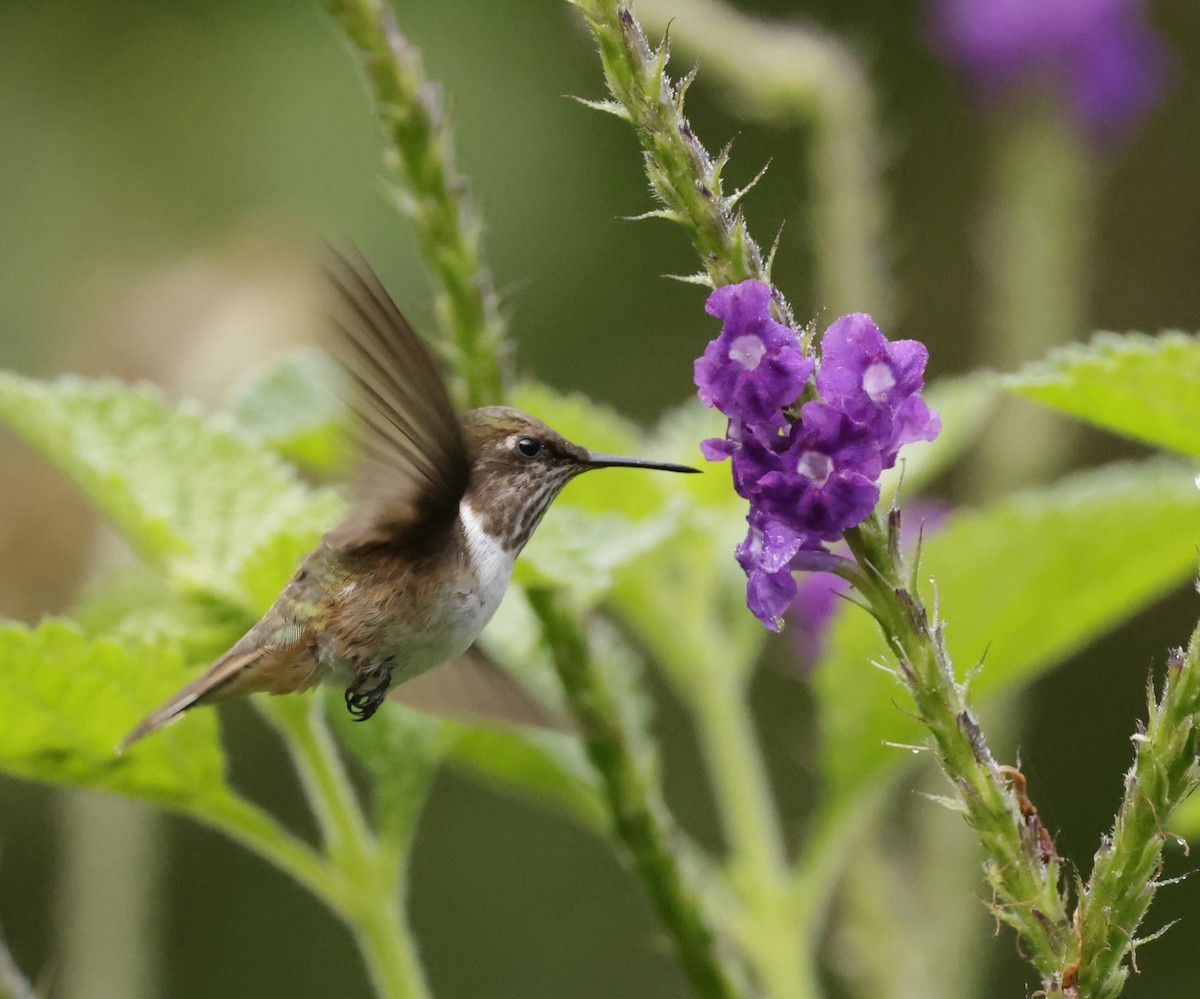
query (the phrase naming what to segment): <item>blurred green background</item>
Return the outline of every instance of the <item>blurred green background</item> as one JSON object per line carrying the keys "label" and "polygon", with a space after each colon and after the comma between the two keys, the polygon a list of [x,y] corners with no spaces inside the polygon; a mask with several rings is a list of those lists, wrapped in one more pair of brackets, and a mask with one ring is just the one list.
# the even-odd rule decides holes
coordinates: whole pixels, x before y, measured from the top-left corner
{"label": "blurred green background", "polygon": [[[0,3],[0,366],[37,374],[66,370],[151,379],[216,406],[240,374],[293,343],[314,339],[308,268],[319,236],[353,240],[365,250],[417,325],[430,326],[429,296],[407,226],[385,200],[371,111],[349,52],[316,0],[55,0],[40,4]],[[570,9],[558,0],[408,0],[397,5],[399,24],[424,51],[427,72],[445,86],[498,285],[505,290],[521,367],[563,389],[579,389],[647,422],[691,392],[691,362],[713,331],[699,289],[659,278],[695,269],[683,234],[666,224],[616,221],[651,207],[633,137],[620,122],[588,111],[562,95],[602,96],[597,59]],[[416,844],[412,920],[438,997],[683,996],[688,993],[640,890],[604,845],[558,819],[448,773],[440,778]],[[813,20],[856,48],[875,82],[890,154],[886,177],[901,314],[888,335],[928,341],[933,377],[969,368],[979,331],[978,224],[990,140],[988,121],[926,48],[919,4],[864,0],[737,4],[760,15]],[[107,871],[116,893],[92,901],[118,926],[122,880],[162,869],[147,945],[159,996],[367,996],[360,960],[344,928],[281,875],[218,836],[177,819],[154,824],[141,862]],[[1171,92],[1149,119],[1103,155],[1088,328],[1200,329],[1200,7],[1191,0],[1159,0],[1152,15],[1175,53]],[[1195,595],[1180,593],[1038,685],[1024,705],[1021,751],[1033,794],[1064,855],[1085,866],[1116,804],[1147,669],[1187,635],[1196,614]],[[0,779],[0,922],[20,963],[34,975],[60,970],[61,994],[104,996],[102,980],[80,993],[70,985],[63,927],[85,881],[67,831],[93,815],[96,842],[120,834],[129,817],[42,788]],[[30,620],[65,608],[114,545],[69,486],[8,434],[0,435],[0,615]],[[701,69],[688,112],[710,149],[737,135],[730,181],[746,183],[769,158],[773,167],[745,207],[753,231],[764,244],[787,219],[775,273],[802,318],[815,313],[806,222],[805,130],[771,130],[735,119]],[[789,821],[800,823],[812,779],[805,766],[811,721],[802,684],[767,670],[757,685],[764,727]],[[1188,882],[1162,894],[1150,927],[1182,915],[1186,921],[1144,952],[1130,995],[1194,996],[1193,952],[1200,933],[1200,893]],[[236,780],[299,824],[305,821],[284,761],[246,709],[227,711]],[[707,844],[718,839],[687,732],[668,699],[661,720],[672,804],[686,826]],[[1034,989],[1006,934],[981,953],[994,966],[984,995],[1017,996]],[[1080,460],[1102,460],[1129,446],[1091,438]],[[992,929],[981,904],[980,935]]]}

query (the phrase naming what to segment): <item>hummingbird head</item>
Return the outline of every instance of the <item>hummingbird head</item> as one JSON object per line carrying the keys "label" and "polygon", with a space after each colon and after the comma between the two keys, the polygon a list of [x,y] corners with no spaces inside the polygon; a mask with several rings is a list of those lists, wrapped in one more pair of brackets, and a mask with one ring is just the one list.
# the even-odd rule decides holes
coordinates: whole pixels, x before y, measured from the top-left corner
{"label": "hummingbird head", "polygon": [[689,473],[699,471],[690,467],[592,452],[569,441],[538,419],[515,408],[494,406],[472,410],[461,417],[472,468],[470,482],[464,500],[481,519],[486,532],[501,539],[505,547],[519,551],[531,536],[552,501],[572,478],[591,469],[610,467],[637,467]]}

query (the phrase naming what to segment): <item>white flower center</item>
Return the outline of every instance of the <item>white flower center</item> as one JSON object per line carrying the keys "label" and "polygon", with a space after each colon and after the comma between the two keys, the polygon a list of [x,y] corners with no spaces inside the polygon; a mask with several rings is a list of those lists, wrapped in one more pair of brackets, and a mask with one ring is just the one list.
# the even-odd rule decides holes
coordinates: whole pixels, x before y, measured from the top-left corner
{"label": "white flower center", "polygon": [[734,339],[729,350],[730,359],[740,364],[748,370],[752,371],[757,369],[766,350],[764,343],[759,337],[752,335],[744,335]]}
{"label": "white flower center", "polygon": [[757,528],[751,528],[751,535],[752,538],[750,546],[751,555],[755,558],[761,556],[763,548],[764,538],[763,532]]}
{"label": "white flower center", "polygon": [[819,488],[826,483],[833,470],[833,463],[830,456],[814,451],[807,451],[802,453],[797,463],[796,469],[798,473],[807,477]]}
{"label": "white flower center", "polygon": [[864,373],[862,380],[863,389],[872,400],[878,402],[885,399],[889,390],[897,383],[889,365],[884,362],[878,362],[869,366]]}

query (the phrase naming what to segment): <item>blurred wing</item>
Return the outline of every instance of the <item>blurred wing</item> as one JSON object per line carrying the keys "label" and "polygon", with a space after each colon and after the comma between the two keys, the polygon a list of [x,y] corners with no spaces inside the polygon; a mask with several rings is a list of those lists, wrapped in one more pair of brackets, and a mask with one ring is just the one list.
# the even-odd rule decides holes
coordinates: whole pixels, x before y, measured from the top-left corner
{"label": "blurred wing", "polygon": [[564,732],[574,731],[570,722],[552,712],[533,697],[508,673],[474,644],[462,655],[400,684],[388,695],[412,708],[477,725],[513,724]]}
{"label": "blurred wing", "polygon": [[355,263],[331,250],[333,259],[328,271],[332,294],[332,319],[339,338],[335,353],[349,377],[359,453],[353,512],[325,540],[337,549],[400,541],[417,521],[432,532],[445,527],[457,516],[459,502],[468,485],[470,464],[459,420],[434,359],[374,273],[362,258]]}

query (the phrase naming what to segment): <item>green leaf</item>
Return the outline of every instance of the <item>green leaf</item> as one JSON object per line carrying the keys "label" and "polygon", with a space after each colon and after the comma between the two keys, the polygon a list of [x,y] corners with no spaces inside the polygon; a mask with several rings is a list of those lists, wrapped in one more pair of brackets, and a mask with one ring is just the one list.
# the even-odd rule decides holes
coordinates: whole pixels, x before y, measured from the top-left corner
{"label": "green leaf", "polygon": [[699,454],[699,441],[725,433],[725,418],[693,398],[664,417],[652,438],[653,451],[669,460],[695,463],[704,474],[684,477],[663,477],[663,486],[686,500],[676,515],[678,534],[619,569],[609,603],[633,629],[683,697],[688,697],[694,686],[711,682],[711,670],[731,670],[744,674],[752,667],[766,639],[766,632],[745,607],[745,577],[734,559],[734,549],[746,533],[746,502],[733,491],[729,462],[709,463]]}
{"label": "green leaf", "polygon": [[568,587],[583,599],[597,600],[611,588],[615,571],[655,548],[678,531],[681,514],[680,504],[675,504],[673,509],[664,508],[655,516],[636,520],[620,514],[593,513],[564,502],[542,525],[518,562],[514,578],[524,585],[555,585]]}
{"label": "green leaf", "polygon": [[446,735],[453,738],[449,748],[449,760],[485,782],[556,810],[594,830],[607,829],[607,812],[592,768],[578,740],[569,736],[544,732],[474,728],[447,722]]}
{"label": "green leaf", "polygon": [[215,712],[207,711],[188,716],[187,723],[166,728],[121,757],[114,750],[119,740],[153,706],[166,698],[189,678],[177,651],[166,645],[122,644],[105,639],[88,639],[75,625],[50,618],[33,630],[10,622],[0,626],[0,768],[18,777],[103,788],[202,813],[206,802],[227,797]]}
{"label": "green leaf", "polygon": [[245,438],[281,454],[289,460],[317,471],[328,473],[344,469],[347,450],[343,426],[346,410],[336,391],[339,367],[325,352],[315,349],[304,349],[293,353],[252,376],[235,389],[228,410]]}
{"label": "green leaf", "polygon": [[609,601],[664,670],[685,700],[696,685],[711,684],[713,670],[729,670],[746,675],[757,659],[767,638],[766,629],[746,610],[745,595],[746,579],[733,557],[734,548],[745,532],[744,519],[734,516],[719,516],[710,510],[706,518],[694,513],[687,528],[666,545],[621,570]]}
{"label": "green leaf", "polygon": [[[920,577],[935,580],[937,590],[926,597],[946,624],[946,641],[960,678],[986,654],[986,665],[970,686],[975,697],[999,693],[1029,680],[1113,628],[1142,607],[1187,579],[1195,567],[1195,545],[1200,536],[1200,495],[1193,484],[1194,471],[1171,462],[1114,465],[1073,477],[1050,489],[1025,494],[988,509],[960,514],[942,531],[925,540]],[[924,730],[902,710],[907,698],[896,680],[870,663],[888,658],[881,634],[865,613],[845,613],[835,624],[830,651],[815,679],[823,728],[823,757],[830,803],[835,806],[911,757],[883,743],[922,743]]]}
{"label": "green leaf", "polygon": [[1122,335],[1099,333],[1086,345],[1059,349],[1046,360],[1003,380],[1007,389],[1107,429],[1159,447],[1200,457],[1200,338],[1180,332],[1167,332],[1155,337],[1134,333]]}
{"label": "green leaf", "polygon": [[252,616],[224,602],[206,597],[202,592],[181,593],[164,586],[160,572],[141,563],[134,563],[107,575],[102,586],[88,592],[72,610],[72,616],[84,635],[93,639],[103,638],[124,645],[163,645],[176,649],[185,663],[198,664],[212,660],[231,645],[252,624]]}
{"label": "green leaf", "polygon": [[205,590],[255,613],[268,603],[340,509],[340,502],[331,491],[310,492],[278,457],[249,443],[185,405],[171,409],[155,389],[145,386],[130,388],[111,381],[90,382],[70,377],[47,384],[0,372],[0,416],[62,467],[112,520],[141,558],[167,572],[175,587]]}

